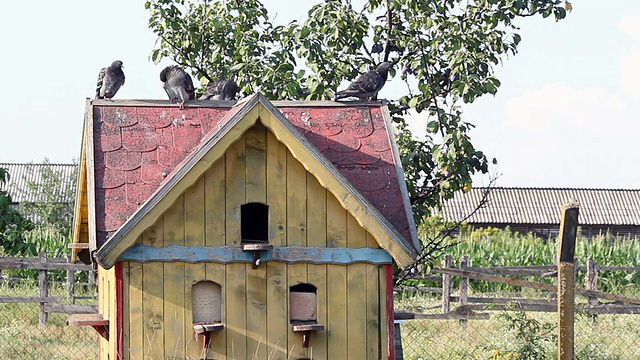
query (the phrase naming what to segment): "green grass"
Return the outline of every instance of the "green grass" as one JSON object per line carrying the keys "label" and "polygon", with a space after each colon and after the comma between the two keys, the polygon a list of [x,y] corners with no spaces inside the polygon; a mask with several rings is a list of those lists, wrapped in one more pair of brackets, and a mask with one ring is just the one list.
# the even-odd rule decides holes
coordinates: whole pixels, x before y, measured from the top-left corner
{"label": "green grass", "polygon": [[[523,312],[521,318],[517,318],[519,311],[494,311],[484,310],[491,315],[490,320],[468,320],[466,327],[461,326],[458,320],[410,320],[401,324],[401,330],[404,358],[415,360],[466,360],[470,359],[489,360],[523,359],[532,360],[557,359],[555,333],[557,313]],[[634,360],[640,358],[640,348],[634,345],[640,343],[639,315],[598,315],[596,320],[586,315],[576,314],[575,328],[575,360]],[[423,313],[441,313],[441,301],[439,296],[434,296],[399,294],[396,298],[395,311],[413,311]],[[527,345],[531,345],[541,355],[537,356],[520,356],[526,349]],[[539,324],[541,328],[533,332],[532,327],[524,328],[528,321]],[[510,327],[510,323],[516,326],[523,326],[524,330]]]}
{"label": "green grass", "polygon": [[[75,327],[66,325],[67,314],[50,313],[46,326],[39,323],[39,303],[0,303],[0,359],[42,359],[53,360],[72,359],[76,360],[97,359],[98,348],[97,333],[90,327]],[[0,284],[0,296],[39,296],[37,282],[26,281],[18,284]],[[59,284],[50,286],[49,296],[60,296],[63,303],[67,303],[66,298],[66,291],[63,285]],[[83,300],[75,302],[79,304],[86,303],[95,303],[95,300]],[[93,294],[90,290],[83,295]]]}

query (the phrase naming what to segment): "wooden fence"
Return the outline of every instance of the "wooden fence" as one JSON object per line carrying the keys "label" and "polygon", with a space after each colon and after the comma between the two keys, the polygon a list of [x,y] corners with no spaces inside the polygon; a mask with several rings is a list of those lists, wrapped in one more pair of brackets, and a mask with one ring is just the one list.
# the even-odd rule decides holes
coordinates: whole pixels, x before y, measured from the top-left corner
{"label": "wooden fence", "polygon": [[[0,282],[12,280],[2,276],[2,271],[12,269],[32,269],[38,271],[38,280],[39,296],[0,296],[0,303],[39,303],[39,321],[42,325],[47,323],[49,313],[64,313],[68,314],[85,313],[97,313],[97,305],[81,305],[75,303],[77,299],[95,298],[95,296],[76,296],[76,287],[77,283],[75,277],[75,271],[85,271],[89,272],[88,281],[88,286],[95,286],[94,268],[90,265],[69,263],[69,259],[63,258],[47,258],[45,254],[40,254],[37,258],[19,257],[0,257]],[[62,304],[62,298],[49,296],[49,289],[48,272],[53,270],[66,271],[66,281],[68,298],[71,304]]]}
{"label": "wooden fence", "polygon": [[[438,288],[430,287],[417,287],[416,289],[422,292],[442,294],[442,312],[437,314],[403,313],[396,313],[396,319],[490,319],[489,313],[477,311],[503,310],[509,308],[527,311],[548,312],[557,312],[556,285],[548,283],[504,276],[538,277],[542,278],[557,277],[557,265],[539,266],[517,266],[473,267],[468,256],[464,256],[460,259],[458,267],[454,267],[451,255],[445,255],[442,268],[432,269],[432,272],[440,275],[421,276],[415,278],[442,282],[442,286]],[[585,297],[587,301],[575,305],[575,310],[582,310],[591,314],[640,314],[640,299],[632,298],[610,293],[598,291],[598,273],[606,271],[640,271],[640,266],[601,266],[590,260],[584,266],[575,266],[576,281],[578,271],[586,271],[586,275],[584,280],[585,288],[575,288],[575,294]],[[547,292],[545,299],[529,299],[514,297],[490,298],[469,296],[469,279],[475,279],[535,289]],[[455,295],[456,290],[452,286],[452,279],[455,275],[460,277],[459,286]],[[600,303],[600,299],[613,301],[608,303]],[[459,304],[452,309],[451,302]]]}

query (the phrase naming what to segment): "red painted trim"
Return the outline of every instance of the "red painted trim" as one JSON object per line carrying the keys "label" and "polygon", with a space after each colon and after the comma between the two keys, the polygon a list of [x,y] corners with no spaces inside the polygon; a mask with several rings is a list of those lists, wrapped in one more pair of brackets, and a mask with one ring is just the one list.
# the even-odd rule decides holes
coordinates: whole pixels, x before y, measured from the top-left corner
{"label": "red painted trim", "polygon": [[116,327],[110,331],[115,331],[116,341],[116,348],[115,359],[122,359],[124,355],[123,354],[123,322],[123,301],[124,303],[123,294],[123,263],[124,262],[120,261],[115,263],[115,290],[116,312]]}
{"label": "red painted trim", "polygon": [[386,309],[387,317],[388,337],[387,341],[388,351],[388,360],[395,360],[395,348],[394,325],[394,315],[393,292],[393,267],[390,263],[385,266],[386,297]]}

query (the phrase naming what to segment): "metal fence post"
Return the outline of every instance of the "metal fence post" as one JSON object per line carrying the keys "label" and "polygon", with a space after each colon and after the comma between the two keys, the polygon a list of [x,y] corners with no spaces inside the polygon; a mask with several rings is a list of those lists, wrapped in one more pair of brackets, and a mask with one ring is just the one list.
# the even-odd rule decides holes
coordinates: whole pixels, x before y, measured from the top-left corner
{"label": "metal fence post", "polygon": [[564,205],[562,215],[560,227],[560,235],[558,245],[558,252],[559,256],[558,267],[557,303],[558,307],[558,360],[574,360],[574,306],[575,266],[574,262],[575,242],[577,234],[579,203],[575,200]]}

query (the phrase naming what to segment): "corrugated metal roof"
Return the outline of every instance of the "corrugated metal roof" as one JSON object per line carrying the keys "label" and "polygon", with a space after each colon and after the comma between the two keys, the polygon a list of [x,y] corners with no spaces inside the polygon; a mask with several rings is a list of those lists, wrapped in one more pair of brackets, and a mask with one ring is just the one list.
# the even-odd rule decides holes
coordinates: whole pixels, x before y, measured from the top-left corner
{"label": "corrugated metal roof", "polygon": [[[73,201],[74,191],[76,184],[75,174],[77,166],[76,164],[29,163],[0,163],[0,168],[6,168],[10,177],[8,182],[4,184],[0,183],[0,190],[8,191],[12,198],[13,203],[32,202],[43,202],[47,201],[43,189],[51,184],[53,177],[59,177],[62,187],[56,190],[57,199],[48,199],[51,201],[68,203]],[[30,188],[28,184],[34,184],[35,188]]]}
{"label": "corrugated metal roof", "polygon": [[[487,204],[470,217],[467,222],[473,224],[560,224],[562,205],[575,198],[580,203],[579,220],[580,225],[640,225],[640,189],[590,189],[568,188],[512,188],[491,188],[487,198]],[[446,220],[460,220],[472,212],[480,202],[487,188],[475,188],[466,193],[461,192],[455,193],[454,198],[444,204],[442,213]]]}

